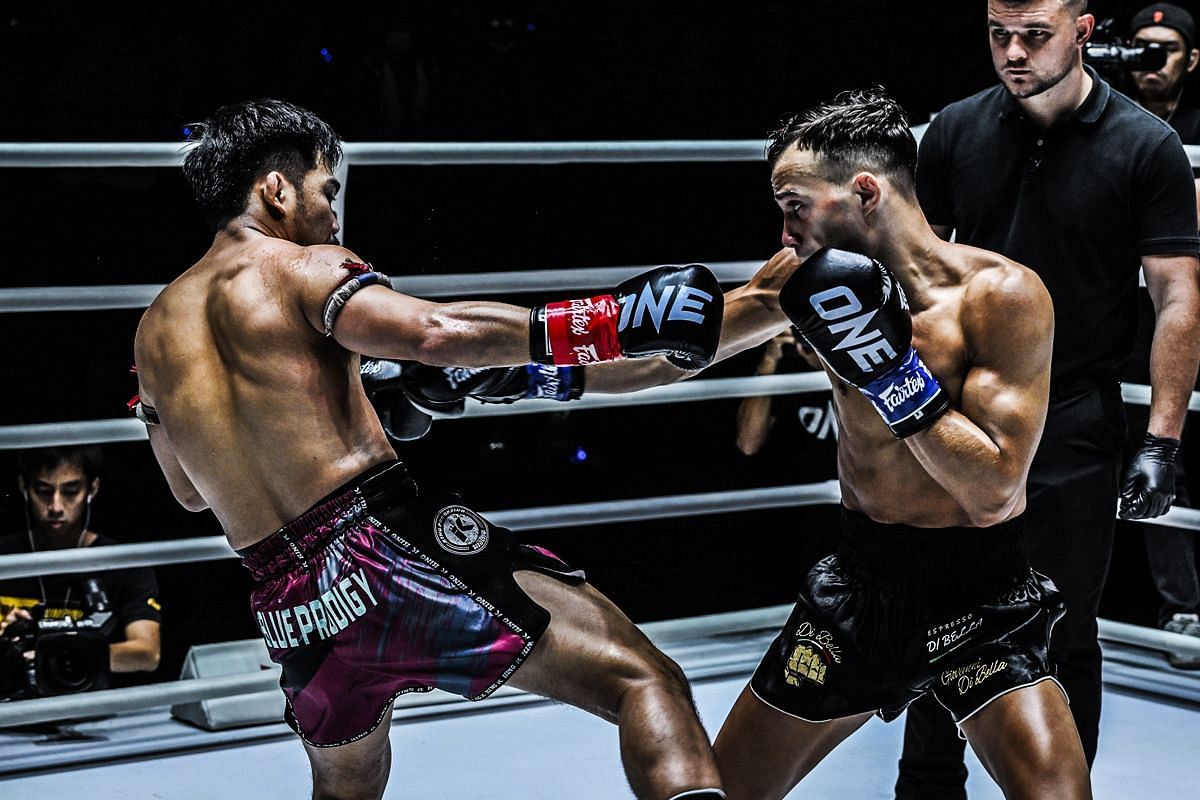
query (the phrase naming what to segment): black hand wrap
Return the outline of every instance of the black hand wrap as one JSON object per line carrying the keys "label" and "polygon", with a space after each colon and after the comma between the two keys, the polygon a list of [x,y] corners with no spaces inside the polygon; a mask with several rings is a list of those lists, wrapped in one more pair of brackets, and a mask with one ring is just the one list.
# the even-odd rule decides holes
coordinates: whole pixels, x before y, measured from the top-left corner
{"label": "black hand wrap", "polygon": [[1175,461],[1180,445],[1179,439],[1160,437],[1147,433],[1140,448],[1131,460],[1123,479],[1120,498],[1119,517],[1126,519],[1147,519],[1160,516],[1169,510],[1175,496]]}

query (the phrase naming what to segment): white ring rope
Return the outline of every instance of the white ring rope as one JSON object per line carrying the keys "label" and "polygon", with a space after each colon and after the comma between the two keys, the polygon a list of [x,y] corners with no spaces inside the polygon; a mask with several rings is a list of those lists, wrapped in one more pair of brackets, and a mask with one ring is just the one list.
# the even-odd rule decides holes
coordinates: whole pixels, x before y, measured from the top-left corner
{"label": "white ring rope", "polygon": [[[823,371],[796,374],[726,378],[699,379],[622,394],[607,395],[591,394],[569,403],[546,400],[529,400],[511,404],[484,404],[468,398],[463,418],[473,418],[606,408],[791,394],[829,390],[830,384]],[[145,425],[130,417],[108,419],[22,424],[0,426],[0,450],[38,447],[146,441]],[[1150,387],[1137,384],[1122,384],[1124,402],[1136,405],[1150,405]],[[1193,392],[1189,404],[1189,411],[1200,411],[1200,392]]]}
{"label": "white ring rope", "polygon": [[[270,669],[213,678],[189,679],[143,686],[27,700],[0,704],[0,726],[20,725],[85,716],[102,715],[215,698],[271,691],[279,698],[281,721],[283,704],[278,685],[279,669],[272,664]],[[787,619],[791,606],[780,605],[764,608],[647,623],[637,626],[660,648],[679,643],[691,643],[698,638],[776,629]],[[730,658],[728,654],[690,656],[686,665],[689,678],[695,680],[716,675],[747,674],[757,665],[761,653],[752,649]],[[395,710],[437,707],[472,708],[475,704],[462,698],[444,693],[408,693],[394,702]],[[489,702],[545,702],[506,685],[489,697]]]}
{"label": "white ring rope", "polygon": [[[763,161],[765,144],[763,140],[630,140],[618,141],[478,142],[343,142],[344,161],[351,166],[431,165],[613,163]],[[102,167],[176,167],[181,165],[188,142],[128,143],[33,143],[0,143],[0,167],[21,168]]]}
{"label": "white ring rope", "polygon": [[[548,142],[344,142],[343,147],[345,162],[353,166],[516,164],[699,162],[759,161],[764,159],[765,141],[751,140],[654,140]],[[181,165],[187,142],[123,143],[86,143],[0,142],[0,167],[19,168],[102,167],[176,167]],[[1200,167],[1200,146],[1184,145],[1193,168]],[[921,124],[912,129],[918,142],[928,125]]]}
{"label": "white ring rope", "polygon": [[[343,149],[346,163],[353,166],[517,164],[700,162],[759,161],[764,159],[764,140],[655,140],[547,142],[344,142]],[[19,168],[100,167],[175,167],[181,165],[187,142],[127,143],[82,143],[0,142],[0,167]],[[1200,166],[1200,146],[1184,145],[1193,167]],[[914,136],[919,140],[927,125],[913,127]]]}
{"label": "white ring rope", "polygon": [[[819,483],[754,489],[677,495],[483,512],[487,519],[498,525],[521,531],[552,529],[618,522],[628,522],[744,511],[837,503],[841,495],[836,479]],[[7,555],[0,559],[0,579],[49,574],[86,572],[124,567],[147,566],[215,560],[237,557],[223,535],[197,538]]]}
{"label": "white ring rope", "polygon": [[[391,276],[394,289],[419,297],[473,296],[554,291],[592,290],[600,287],[611,286],[660,265],[651,265],[572,269],[561,269],[432,275]],[[164,288],[164,284],[128,284],[122,285],[28,287],[0,289],[0,313],[25,313],[146,308]],[[762,265],[763,261],[733,261],[729,262],[702,262],[711,269],[721,283],[742,284],[748,281]]]}
{"label": "white ring rope", "polygon": [[[52,721],[125,712],[224,697],[279,691],[279,670],[272,665],[272,669],[210,678],[195,678],[149,685],[33,699],[0,704],[0,727],[43,723]],[[719,637],[723,634],[744,634],[751,631],[778,629],[786,620],[793,606],[785,604],[763,608],[693,618],[647,623],[639,626],[658,648],[700,637]],[[1158,652],[1200,656],[1200,642],[1193,637],[1098,618],[1099,638]],[[689,679],[694,681],[712,674],[749,673],[759,661],[761,651],[751,650],[732,660],[719,656],[703,664],[690,660],[685,669]],[[437,706],[462,706],[470,701],[441,693],[413,693],[397,698],[395,709]],[[525,693],[510,687],[503,687],[488,701],[524,697]]]}

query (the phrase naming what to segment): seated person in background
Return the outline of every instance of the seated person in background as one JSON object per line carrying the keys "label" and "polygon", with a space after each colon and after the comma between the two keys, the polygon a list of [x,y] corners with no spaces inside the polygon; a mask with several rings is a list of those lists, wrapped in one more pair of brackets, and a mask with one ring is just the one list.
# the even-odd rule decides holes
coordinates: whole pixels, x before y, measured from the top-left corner
{"label": "seated person in background", "polygon": [[[113,673],[149,672],[159,665],[161,609],[155,575],[149,567],[0,579],[0,635],[18,619],[29,619],[40,611],[43,619],[82,618],[86,613],[84,580],[96,579],[104,591],[116,621],[110,633],[110,668]],[[3,555],[116,544],[114,540],[90,530],[92,504],[100,488],[101,449],[95,445],[24,450],[18,456],[18,486],[23,499],[24,529],[0,536],[0,559]]]}
{"label": "seated person in background", "polygon": [[[740,403],[737,414],[736,445],[755,481],[771,485],[815,482],[836,478],[837,425],[829,390],[811,392],[747,397]],[[821,370],[820,360],[790,329],[767,341],[755,375],[789,374]],[[798,451],[805,454],[803,458],[797,458]]]}

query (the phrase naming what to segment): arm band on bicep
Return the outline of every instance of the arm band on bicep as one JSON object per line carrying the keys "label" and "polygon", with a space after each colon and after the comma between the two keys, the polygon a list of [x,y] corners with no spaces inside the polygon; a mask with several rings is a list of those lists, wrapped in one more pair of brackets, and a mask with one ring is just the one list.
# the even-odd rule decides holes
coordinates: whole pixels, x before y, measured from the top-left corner
{"label": "arm band on bicep", "polygon": [[147,425],[156,425],[160,424],[159,416],[155,408],[142,402],[139,395],[135,395],[126,403],[129,409],[138,420]]}
{"label": "arm band on bicep", "polygon": [[[371,285],[378,284],[393,288],[389,277],[382,273],[372,271],[365,265],[348,263],[343,265],[352,270],[352,274],[331,293],[324,306],[322,314],[322,320],[325,337],[332,337],[334,323],[347,302],[357,291]],[[358,266],[358,270],[353,269]]]}

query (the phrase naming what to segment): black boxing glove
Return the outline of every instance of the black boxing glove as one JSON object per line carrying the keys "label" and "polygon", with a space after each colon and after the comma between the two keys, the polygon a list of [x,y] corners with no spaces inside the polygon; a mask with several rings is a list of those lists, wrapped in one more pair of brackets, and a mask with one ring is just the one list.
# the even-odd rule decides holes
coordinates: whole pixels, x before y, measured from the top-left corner
{"label": "black boxing glove", "polygon": [[537,363],[576,366],[628,357],[635,358],[664,355],[678,368],[697,371],[711,363],[719,342],[724,300],[718,281],[707,267],[693,263],[684,267],[666,266],[657,268],[620,284],[612,295],[553,303],[532,308],[530,338],[532,360]]}
{"label": "black boxing glove", "polygon": [[1168,511],[1174,499],[1176,474],[1175,463],[1180,445],[1179,439],[1160,437],[1147,433],[1140,448],[1133,457],[1124,475],[1120,496],[1119,517],[1126,519],[1147,519],[1160,516]]}
{"label": "black boxing glove", "polygon": [[385,432],[392,440],[410,441],[422,438],[431,428],[432,417],[414,406],[409,400],[400,381],[403,370],[402,362],[363,357],[360,362],[360,377],[369,400],[376,411]]}
{"label": "black boxing glove", "polygon": [[949,398],[912,348],[912,323],[906,299],[897,281],[880,263],[858,253],[822,248],[805,260],[780,290],[780,305],[808,344],[840,379],[855,387],[870,400],[896,438],[903,438],[931,426],[949,407]]}
{"label": "black boxing glove", "polygon": [[403,362],[404,368],[399,380],[412,404],[435,417],[461,416],[465,407],[465,398],[470,397],[485,403],[512,403],[518,400],[538,398],[565,401],[577,399],[584,393],[585,369],[581,367],[558,367],[538,364],[497,368],[432,367],[414,362]]}

